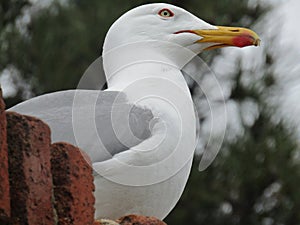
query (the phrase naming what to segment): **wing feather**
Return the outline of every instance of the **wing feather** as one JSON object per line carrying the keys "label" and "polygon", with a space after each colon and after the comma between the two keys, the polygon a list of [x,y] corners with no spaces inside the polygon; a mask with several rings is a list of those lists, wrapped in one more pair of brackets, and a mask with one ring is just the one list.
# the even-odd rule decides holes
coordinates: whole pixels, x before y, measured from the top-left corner
{"label": "wing feather", "polygon": [[152,135],[149,129],[149,124],[153,117],[152,112],[148,109],[144,108],[128,103],[125,93],[114,91],[80,90],[66,90],[43,95],[36,97],[21,103],[9,109],[9,111],[14,111],[23,114],[39,118],[48,124],[51,129],[53,142],[68,142],[79,147],[88,153],[93,162],[100,162],[108,159],[118,153],[125,151],[138,144]]}

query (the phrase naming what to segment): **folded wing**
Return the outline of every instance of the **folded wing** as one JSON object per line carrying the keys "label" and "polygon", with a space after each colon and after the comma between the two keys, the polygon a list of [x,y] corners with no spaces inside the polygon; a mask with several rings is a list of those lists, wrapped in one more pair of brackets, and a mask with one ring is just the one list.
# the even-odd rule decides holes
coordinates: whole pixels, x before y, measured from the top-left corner
{"label": "folded wing", "polygon": [[68,142],[86,151],[91,158],[93,162],[100,162],[109,159],[114,155],[130,148],[142,142],[151,136],[149,125],[153,117],[152,112],[148,109],[137,106],[128,102],[124,93],[115,91],[79,90],[69,90],[51,93],[36,97],[21,103],[9,109],[9,111],[13,111],[27,115],[39,118],[45,122],[50,126],[52,134],[52,142]]}

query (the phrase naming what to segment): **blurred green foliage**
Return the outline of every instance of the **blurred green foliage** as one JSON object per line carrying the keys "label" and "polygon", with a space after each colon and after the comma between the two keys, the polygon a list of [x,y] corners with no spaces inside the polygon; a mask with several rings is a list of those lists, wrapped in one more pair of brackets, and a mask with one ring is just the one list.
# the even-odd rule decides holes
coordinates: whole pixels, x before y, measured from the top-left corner
{"label": "blurred green foliage", "polygon": [[[189,183],[179,204],[166,220],[170,225],[181,224],[216,224],[263,224],[267,225],[276,224],[300,224],[300,193],[297,189],[300,185],[299,163],[295,160],[299,151],[296,140],[291,131],[287,129],[283,123],[273,123],[271,119],[272,113],[261,98],[260,93],[250,87],[244,87],[239,82],[240,71],[236,71],[236,84],[232,92],[231,99],[238,101],[250,97],[260,104],[261,114],[252,127],[246,127],[245,135],[233,143],[225,143],[214,163],[205,172],[199,172],[197,168],[200,158],[196,157]],[[17,68],[25,82],[31,85],[32,92],[36,95],[57,90],[75,88],[82,74],[93,61],[101,55],[102,44],[106,33],[112,23],[122,14],[135,6],[156,1],[133,0],[73,0],[63,4],[54,0],[50,6],[34,12],[28,25],[21,31],[17,21],[26,10],[33,6],[28,0],[0,0],[0,71],[10,66]],[[215,1],[199,0],[163,1],[183,7],[212,24],[237,26],[238,25],[248,26],[255,22],[261,13],[261,8],[248,8],[248,0],[221,0]],[[8,107],[24,99],[23,90],[19,88],[17,95],[6,100]],[[207,62],[211,61],[218,51],[213,51],[203,55]],[[272,86],[274,82],[271,74],[265,82]],[[267,61],[272,64],[272,59]]]}

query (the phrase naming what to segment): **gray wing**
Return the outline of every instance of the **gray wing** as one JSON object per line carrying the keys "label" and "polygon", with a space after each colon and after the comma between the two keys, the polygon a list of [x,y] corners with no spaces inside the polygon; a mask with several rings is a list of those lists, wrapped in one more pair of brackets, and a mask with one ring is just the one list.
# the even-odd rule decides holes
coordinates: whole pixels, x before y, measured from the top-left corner
{"label": "gray wing", "polygon": [[150,122],[153,118],[152,112],[148,109],[142,108],[129,103],[124,93],[115,91],[79,90],[68,90],[42,95],[23,102],[9,109],[9,111],[14,111],[23,114],[39,118],[48,124],[51,129],[52,142],[68,142],[79,147],[86,152],[91,158],[93,162],[100,162],[111,158],[113,155],[126,150],[140,143],[151,136],[149,128]]}

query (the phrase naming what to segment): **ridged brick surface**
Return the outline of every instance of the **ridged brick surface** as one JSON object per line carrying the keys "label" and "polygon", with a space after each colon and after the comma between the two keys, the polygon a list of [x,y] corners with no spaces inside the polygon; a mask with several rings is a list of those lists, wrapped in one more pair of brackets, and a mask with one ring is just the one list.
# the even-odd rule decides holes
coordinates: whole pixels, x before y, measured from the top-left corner
{"label": "ridged brick surface", "polygon": [[83,153],[81,150],[67,143],[56,143],[51,146],[51,152],[52,158],[51,160],[54,189],[55,203],[58,219],[58,225],[92,225],[94,222],[94,207],[95,199],[93,194],[94,188],[91,163]]}
{"label": "ridged brick surface", "polygon": [[13,224],[44,225],[54,225],[54,216],[52,202],[52,178],[50,164],[50,130],[48,126],[40,120],[32,117],[24,116],[13,112],[9,112],[6,114],[7,120],[7,133],[8,155],[10,181],[11,207],[11,221]]}
{"label": "ridged brick surface", "polygon": [[8,161],[7,143],[6,128],[7,125],[5,111],[5,104],[2,98],[2,92],[0,87],[0,224],[5,225],[3,224],[8,224],[8,222],[10,215],[10,207],[9,186]]}

